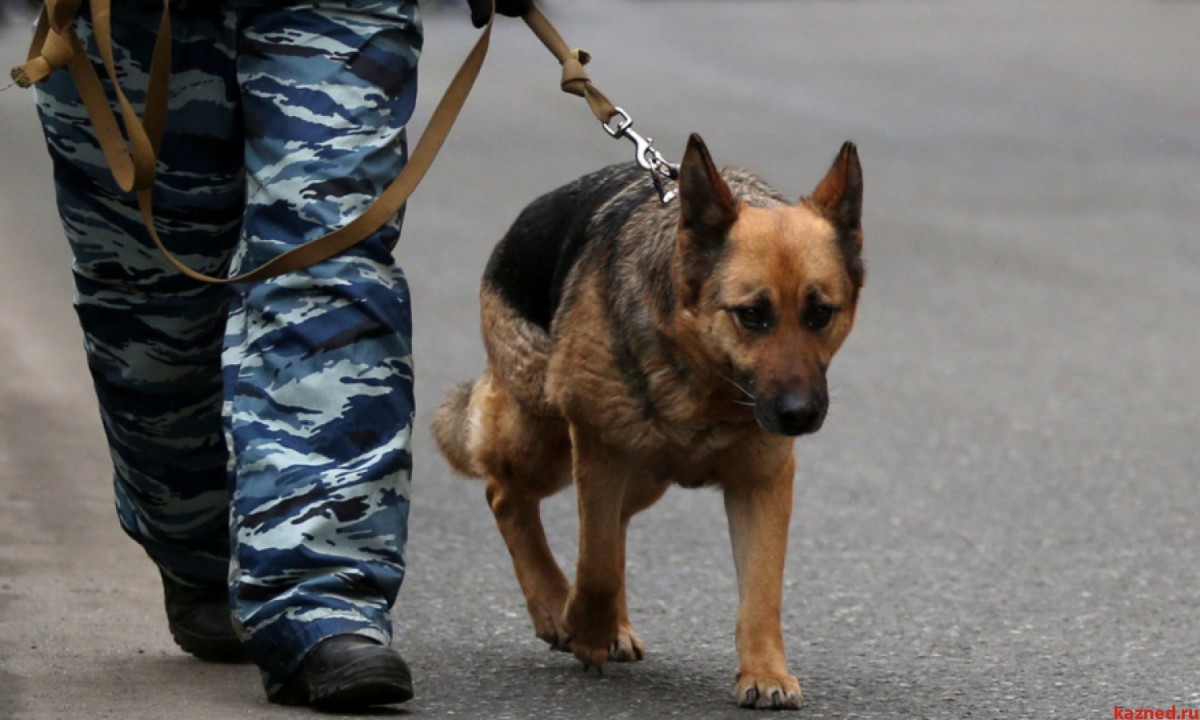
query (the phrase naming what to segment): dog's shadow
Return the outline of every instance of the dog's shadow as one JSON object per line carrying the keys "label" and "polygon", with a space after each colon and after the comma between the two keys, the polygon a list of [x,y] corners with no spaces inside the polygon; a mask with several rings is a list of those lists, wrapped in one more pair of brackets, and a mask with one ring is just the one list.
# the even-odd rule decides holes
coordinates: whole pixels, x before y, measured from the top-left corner
{"label": "dog's shadow", "polygon": [[[736,659],[732,649],[672,647],[650,653],[642,663],[609,663],[602,672],[584,669],[572,656],[531,645],[510,655],[489,655],[464,668],[462,654],[411,657],[416,683],[416,698],[402,707],[378,708],[342,717],[410,717],[571,718],[586,717],[639,718],[662,717],[747,718],[746,711],[737,707],[731,695]],[[174,652],[148,652],[135,655],[120,654],[99,658],[90,672],[71,681],[93,689],[93,697],[75,699],[115,717],[152,717],[147,708],[174,708],[183,713],[200,710],[210,717],[271,718],[295,717],[312,711],[268,704],[263,694],[258,670],[252,665],[207,664]],[[823,664],[801,660],[795,666],[805,691],[804,718],[887,717],[953,717],[930,710],[961,711],[944,703],[947,688],[925,687],[920,683],[901,682],[883,667],[857,663],[842,665],[839,675],[818,675]]]}
{"label": "dog's shadow", "polygon": [[721,710],[737,711],[730,692],[732,676],[708,662],[689,664],[683,657],[667,658],[653,655],[638,663],[610,663],[601,671],[587,669],[568,654],[549,651],[529,665],[510,663],[492,669],[497,687],[511,688],[513,693],[501,703],[512,708],[543,709],[551,716],[594,712],[605,717],[657,717],[678,714],[689,717],[718,717]]}
{"label": "dog's shadow", "polygon": [[[709,651],[697,654],[696,649],[652,651],[642,663],[608,663],[602,673],[585,668],[568,654],[531,648],[503,659],[494,657],[449,684],[463,683],[447,696],[436,697],[434,688],[419,694],[415,713],[440,715],[463,712],[463,706],[454,706],[455,698],[475,697],[492,717],[515,718],[567,718],[590,717],[636,718],[666,717],[747,719],[747,710],[737,707],[732,694],[736,657],[731,649],[701,648]],[[803,718],[890,717],[932,717],[931,708],[946,709],[943,689],[899,682],[883,668],[857,664],[848,669],[852,675],[822,676],[808,674],[803,662],[795,666],[805,691]],[[425,677],[427,683],[439,684],[436,675],[446,668],[429,668],[435,677]]]}

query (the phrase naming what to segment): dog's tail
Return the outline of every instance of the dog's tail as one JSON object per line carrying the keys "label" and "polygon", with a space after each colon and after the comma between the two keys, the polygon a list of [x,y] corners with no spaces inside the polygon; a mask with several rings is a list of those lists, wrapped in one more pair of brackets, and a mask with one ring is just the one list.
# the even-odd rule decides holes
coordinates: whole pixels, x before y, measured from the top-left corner
{"label": "dog's tail", "polygon": [[436,413],[432,425],[433,434],[438,445],[446,459],[455,470],[470,477],[479,477],[483,473],[475,461],[469,445],[471,431],[468,408],[477,381],[463,382],[449,392]]}

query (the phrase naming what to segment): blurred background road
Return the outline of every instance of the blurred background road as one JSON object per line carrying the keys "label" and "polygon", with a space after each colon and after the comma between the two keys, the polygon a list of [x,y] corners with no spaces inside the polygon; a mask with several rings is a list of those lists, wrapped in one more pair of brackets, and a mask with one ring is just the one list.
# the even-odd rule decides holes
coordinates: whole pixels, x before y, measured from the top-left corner
{"label": "blurred background road", "polygon": [[[1200,708],[1200,64],[1199,3],[1058,1],[750,2],[555,0],[549,8],[569,41],[593,51],[592,75],[672,160],[680,157],[688,131],[702,132],[718,163],[750,166],[791,196],[809,193],[844,138],[857,141],[865,170],[868,281],[857,328],[832,369],[834,402],[824,431],[801,442],[783,621],[792,667],[805,688],[804,718],[1109,718],[1119,708]],[[602,165],[631,158],[629,144],[608,140],[580,101],[557,92],[557,67],[519,23],[502,22],[487,69],[438,165],[413,200],[398,255],[414,286],[420,406],[408,577],[395,613],[398,646],[413,665],[418,696],[400,715],[475,718],[746,718],[731,704],[735,579],[717,494],[675,490],[632,525],[629,564],[632,617],[650,650],[645,662],[590,674],[535,640],[480,485],[453,477],[432,446],[426,423],[444,391],[481,369],[475,289],[489,249],[521,207],[539,194]],[[276,718],[306,713],[266,705],[252,668],[204,665],[177,652],[166,633],[156,575],[139,550],[120,534],[111,505],[107,463],[70,306],[69,262],[51,201],[49,171],[28,92],[0,92],[0,686],[2,718]],[[425,114],[474,35],[464,14],[430,9],[422,82]],[[568,568],[574,561],[573,497],[549,502],[551,540]],[[0,38],[7,60],[21,59],[27,28],[10,23]]]}

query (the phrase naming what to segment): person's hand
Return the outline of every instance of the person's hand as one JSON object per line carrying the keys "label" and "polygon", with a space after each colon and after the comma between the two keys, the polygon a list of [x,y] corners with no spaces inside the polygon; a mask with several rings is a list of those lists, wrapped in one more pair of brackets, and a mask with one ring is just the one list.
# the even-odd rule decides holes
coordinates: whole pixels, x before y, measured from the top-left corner
{"label": "person's hand", "polygon": [[[513,17],[523,16],[533,4],[533,0],[495,0],[496,11],[503,15]],[[491,0],[469,0],[472,23],[476,28],[480,28],[487,24],[491,13]]]}

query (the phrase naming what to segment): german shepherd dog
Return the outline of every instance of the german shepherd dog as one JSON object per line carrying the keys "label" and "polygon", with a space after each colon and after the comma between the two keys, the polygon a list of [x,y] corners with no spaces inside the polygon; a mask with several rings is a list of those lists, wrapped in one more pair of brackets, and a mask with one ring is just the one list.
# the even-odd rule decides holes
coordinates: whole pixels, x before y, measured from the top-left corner
{"label": "german shepherd dog", "polygon": [[[481,282],[481,318],[487,364],[482,376],[451,391],[434,419],[435,439],[456,471],[486,479],[486,497],[509,550],[537,636],[557,649],[569,650],[587,666],[643,659],[644,647],[628,618],[624,573],[627,524],[636,513],[656,502],[673,483],[689,488],[718,486],[723,492],[740,594],[735,636],[739,662],[734,693],[739,706],[798,709],[801,687],[787,666],[780,622],[782,583],[792,502],[794,437],[820,429],[829,404],[825,369],[851,330],[864,277],[861,224],[862,175],[855,146],[847,142],[811,196],[793,204],[749,172],[717,169],[700,137],[692,134],[680,169],[678,202],[663,207],[647,173],[631,163],[599,170],[540,198],[523,211],[494,250]],[[574,482],[579,516],[579,553],[574,585],[567,580],[548,547],[540,515],[540,501]]]}

